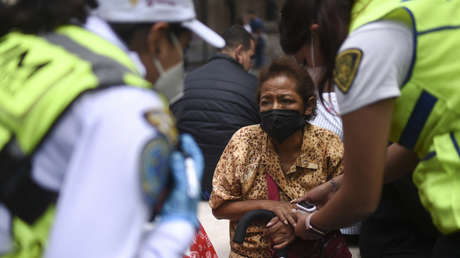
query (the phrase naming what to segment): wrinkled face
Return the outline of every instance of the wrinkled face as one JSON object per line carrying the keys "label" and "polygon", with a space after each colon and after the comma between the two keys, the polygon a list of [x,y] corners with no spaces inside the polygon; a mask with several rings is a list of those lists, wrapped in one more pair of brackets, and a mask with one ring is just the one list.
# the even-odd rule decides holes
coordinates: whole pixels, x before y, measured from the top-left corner
{"label": "wrinkled face", "polygon": [[255,43],[252,39],[251,41],[251,46],[248,50],[244,50],[239,53],[237,57],[237,61],[243,66],[244,70],[249,71],[252,65],[251,59],[254,54],[255,48]]}
{"label": "wrinkled face", "polygon": [[259,104],[260,112],[263,112],[275,109],[280,110],[296,110],[300,113],[304,113],[304,102],[301,96],[297,93],[296,88],[296,82],[293,78],[283,75],[279,75],[268,80],[264,82],[261,86],[260,93],[260,97]]}

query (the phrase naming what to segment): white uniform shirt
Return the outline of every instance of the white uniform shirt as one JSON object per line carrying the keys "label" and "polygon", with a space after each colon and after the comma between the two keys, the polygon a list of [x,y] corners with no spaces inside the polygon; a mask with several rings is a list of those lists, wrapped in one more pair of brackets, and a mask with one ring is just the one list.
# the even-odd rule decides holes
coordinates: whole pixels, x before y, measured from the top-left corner
{"label": "white uniform shirt", "polygon": [[[94,93],[85,94],[77,100],[60,120],[33,158],[33,167],[32,176],[41,186],[60,192],[54,222],[51,229],[48,245],[45,251],[45,257],[54,258],[151,257],[182,257],[195,233],[194,227],[186,221],[178,220],[158,224],[152,229],[145,232],[145,225],[150,215],[149,208],[141,192],[140,155],[146,143],[157,135],[155,128],[142,117],[145,112],[153,109],[162,110],[164,105],[154,91],[124,86],[116,86],[109,89]],[[105,22],[93,17],[88,20],[87,28],[102,36],[113,43],[126,50]],[[0,234],[4,235],[5,230],[1,227],[8,218],[0,213]],[[132,59],[138,66],[141,64],[137,56],[131,52]],[[0,244],[7,246],[9,241],[0,236]]]}
{"label": "white uniform shirt", "polygon": [[317,105],[317,116],[310,123],[331,131],[337,134],[343,142],[343,136],[342,123],[341,119],[339,115],[339,110],[336,95],[334,92],[326,92],[322,94],[324,105],[318,98]]}
{"label": "white uniform shirt", "polygon": [[390,21],[379,21],[367,24],[357,29],[350,34],[340,48],[340,52],[349,49],[360,49],[362,52],[362,59],[355,78],[347,93],[344,94],[338,87],[334,87],[342,116],[370,104],[375,103],[381,100],[400,96],[400,88],[407,77],[412,61],[414,45],[413,33],[410,28],[401,23]]}

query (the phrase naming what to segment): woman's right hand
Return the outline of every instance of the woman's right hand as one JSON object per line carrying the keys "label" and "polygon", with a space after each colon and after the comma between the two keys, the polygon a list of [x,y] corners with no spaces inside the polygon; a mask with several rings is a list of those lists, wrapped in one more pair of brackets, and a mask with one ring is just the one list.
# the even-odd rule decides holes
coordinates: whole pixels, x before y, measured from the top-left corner
{"label": "woman's right hand", "polygon": [[274,216],[267,225],[267,227],[265,231],[265,235],[268,236],[271,240],[273,244],[273,248],[276,249],[280,249],[284,248],[292,242],[293,242],[295,238],[294,229],[291,225],[286,225],[280,221],[278,217]]}
{"label": "woman's right hand", "polygon": [[273,212],[280,220],[282,222],[287,225],[289,224],[294,225],[295,225],[296,221],[296,214],[294,209],[294,211],[292,210],[296,207],[294,205],[288,202],[274,201],[269,201],[267,204],[266,210],[269,210]]}

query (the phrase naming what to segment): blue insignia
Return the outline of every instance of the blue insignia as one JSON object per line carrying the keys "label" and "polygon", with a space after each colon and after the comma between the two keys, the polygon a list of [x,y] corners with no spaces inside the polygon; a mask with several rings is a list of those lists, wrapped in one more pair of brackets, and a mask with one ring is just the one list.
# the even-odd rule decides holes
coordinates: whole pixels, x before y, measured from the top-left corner
{"label": "blue insignia", "polygon": [[166,189],[170,175],[169,170],[169,156],[172,150],[172,147],[169,142],[165,137],[156,137],[149,141],[145,146],[142,152],[140,168],[142,189],[145,197],[149,204],[155,206]]}

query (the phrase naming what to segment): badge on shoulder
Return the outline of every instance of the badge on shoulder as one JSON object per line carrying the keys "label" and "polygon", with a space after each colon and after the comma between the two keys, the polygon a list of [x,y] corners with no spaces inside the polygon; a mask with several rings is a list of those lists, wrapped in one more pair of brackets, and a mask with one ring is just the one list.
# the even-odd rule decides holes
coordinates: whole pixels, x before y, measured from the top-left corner
{"label": "badge on shoulder", "polygon": [[144,113],[144,117],[146,121],[156,129],[156,130],[167,138],[171,145],[176,145],[178,142],[178,134],[175,123],[175,119],[169,110],[151,110]]}
{"label": "badge on shoulder", "polygon": [[163,196],[168,189],[168,184],[170,180],[169,157],[173,149],[173,147],[164,136],[160,136],[152,139],[147,143],[142,151],[140,163],[141,183],[144,196],[151,206],[156,206],[160,201],[160,196]]}
{"label": "badge on shoulder", "polygon": [[334,82],[345,95],[351,87],[356,76],[362,59],[363,53],[361,49],[353,49],[348,49],[343,51],[337,56],[336,61],[335,67],[333,75],[334,79]]}

